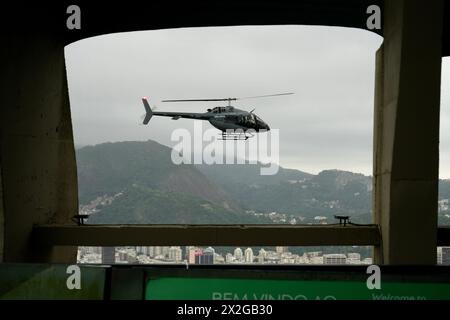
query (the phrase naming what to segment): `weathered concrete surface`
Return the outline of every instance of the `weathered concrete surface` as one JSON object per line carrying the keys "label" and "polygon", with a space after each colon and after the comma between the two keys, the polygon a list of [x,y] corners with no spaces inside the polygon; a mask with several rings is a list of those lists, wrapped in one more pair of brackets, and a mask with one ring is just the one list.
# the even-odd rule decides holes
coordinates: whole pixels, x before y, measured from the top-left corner
{"label": "weathered concrete surface", "polygon": [[374,252],[377,263],[394,264],[436,264],[439,145],[439,124],[442,34],[443,1],[420,1],[390,0],[385,2],[384,35],[384,43],[377,53],[375,114],[374,131],[374,166],[375,200],[374,204],[375,220],[381,227],[383,245]]}
{"label": "weathered concrete surface", "polygon": [[258,246],[263,245],[268,246],[285,245],[294,246],[359,245],[364,246],[369,245],[378,246],[380,242],[380,235],[378,227],[374,225],[368,226],[356,226],[316,225],[312,226],[296,225],[168,225],[92,225],[78,226],[56,225],[41,225],[34,228],[35,241],[43,244],[95,246],[129,246],[140,245],[157,246],[188,245],[221,246]]}
{"label": "weathered concrete surface", "polygon": [[4,250],[3,257],[5,262],[39,261],[73,261],[75,252],[70,248],[66,248],[60,252],[41,247],[33,247],[30,238],[33,224],[52,223],[69,223],[71,217],[78,211],[76,166],[65,67],[63,46],[49,35],[35,35],[6,38],[7,43],[0,59],[1,69],[1,132],[0,139],[3,191],[4,221]]}

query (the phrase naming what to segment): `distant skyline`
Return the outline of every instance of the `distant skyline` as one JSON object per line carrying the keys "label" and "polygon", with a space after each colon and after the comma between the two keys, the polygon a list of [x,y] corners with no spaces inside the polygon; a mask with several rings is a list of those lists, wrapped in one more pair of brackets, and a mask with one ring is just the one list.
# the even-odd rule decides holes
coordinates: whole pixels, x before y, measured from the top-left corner
{"label": "distant skyline", "polygon": [[[241,97],[293,91],[296,95],[261,99],[238,101],[234,106],[247,110],[253,110],[273,128],[280,128],[280,166],[316,173],[326,169],[339,169],[372,175],[372,145],[375,53],[383,41],[381,37],[368,31],[346,28],[311,26],[241,26],[232,27],[188,28],[113,34],[81,40],[66,47],[66,59],[75,144],[88,145],[108,142],[151,139],[171,147],[176,143],[169,139],[175,128],[194,129],[192,120],[153,117],[148,126],[140,125],[143,108],[140,98],[147,95],[152,105],[156,104],[160,110],[201,112],[218,104],[212,103],[162,104],[161,99]],[[450,138],[448,133],[450,128],[450,90],[442,90],[440,178],[450,178]],[[442,66],[443,89],[450,84],[450,64],[447,59]],[[210,128],[211,124],[204,122],[204,128]]]}

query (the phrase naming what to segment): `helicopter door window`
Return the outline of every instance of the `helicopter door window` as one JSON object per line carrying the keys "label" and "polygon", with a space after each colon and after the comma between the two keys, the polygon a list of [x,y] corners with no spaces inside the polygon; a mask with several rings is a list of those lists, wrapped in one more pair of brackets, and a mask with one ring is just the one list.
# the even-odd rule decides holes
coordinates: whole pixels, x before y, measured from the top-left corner
{"label": "helicopter door window", "polygon": [[231,115],[229,115],[225,117],[225,122],[231,122],[229,123],[239,122],[239,118],[237,116]]}

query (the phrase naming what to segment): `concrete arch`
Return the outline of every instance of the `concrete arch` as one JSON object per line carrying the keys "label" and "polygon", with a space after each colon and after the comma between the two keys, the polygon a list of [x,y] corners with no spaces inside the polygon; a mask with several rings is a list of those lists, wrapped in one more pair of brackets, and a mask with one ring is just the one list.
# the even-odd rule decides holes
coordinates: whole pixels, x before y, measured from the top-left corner
{"label": "concrete arch", "polygon": [[[33,225],[40,224],[70,223],[70,219],[78,210],[76,165],[64,57],[65,45],[84,38],[109,33],[179,27],[275,24],[326,25],[366,29],[366,8],[373,4],[379,5],[385,17],[381,33],[386,40],[378,55],[377,72],[375,135],[375,210],[383,238],[383,245],[377,255],[378,261],[389,264],[414,263],[432,264],[436,254],[436,218],[432,216],[436,212],[438,160],[440,59],[442,55],[450,55],[450,6],[442,1],[394,0],[305,0],[296,2],[268,1],[210,1],[190,1],[175,5],[170,2],[154,1],[145,4],[84,2],[81,6],[81,30],[67,30],[66,25],[66,8],[73,3],[62,1],[47,7],[40,3],[22,7],[15,5],[6,8],[8,15],[0,24],[4,45],[0,54],[1,80],[1,108],[0,159],[3,212],[1,210],[4,229],[0,243],[3,248],[3,261],[14,262],[39,261],[75,261],[75,250],[70,248],[59,249],[34,245],[32,239]],[[402,220],[408,218],[411,222],[409,226],[402,225]],[[416,131],[417,125],[425,129],[422,135]]]}

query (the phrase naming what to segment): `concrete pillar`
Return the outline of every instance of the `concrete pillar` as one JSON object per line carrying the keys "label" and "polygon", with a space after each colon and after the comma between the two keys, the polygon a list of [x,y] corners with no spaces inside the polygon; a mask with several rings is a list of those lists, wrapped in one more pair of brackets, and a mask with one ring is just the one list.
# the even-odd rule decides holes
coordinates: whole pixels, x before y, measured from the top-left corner
{"label": "concrete pillar", "polygon": [[33,224],[62,223],[70,223],[70,218],[78,212],[76,166],[64,57],[64,43],[56,36],[27,33],[7,36],[0,54],[0,65],[2,72],[0,76],[0,96],[1,114],[0,149],[3,192],[2,203],[4,210],[3,256],[4,262],[26,262],[35,261],[58,262],[70,262],[76,259],[74,248],[50,248],[34,247],[31,238]]}
{"label": "concrete pillar", "polygon": [[439,123],[443,1],[403,0],[386,0],[384,11],[384,43],[377,53],[374,136],[374,183],[375,197],[374,204],[375,222],[381,226],[382,246],[375,250],[375,262],[387,264],[436,264],[437,210],[438,187],[439,143]]}

